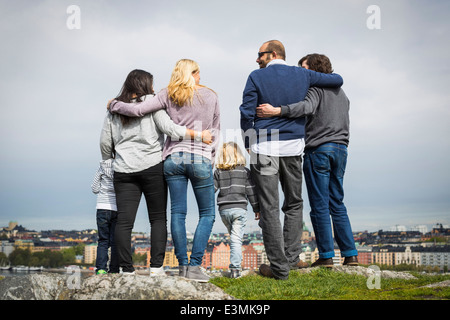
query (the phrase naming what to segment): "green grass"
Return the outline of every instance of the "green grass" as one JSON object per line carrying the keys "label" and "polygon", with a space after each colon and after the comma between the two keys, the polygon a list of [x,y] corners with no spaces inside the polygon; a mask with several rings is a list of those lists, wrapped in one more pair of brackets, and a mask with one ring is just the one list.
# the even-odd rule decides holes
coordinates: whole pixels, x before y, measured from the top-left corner
{"label": "green grass", "polygon": [[296,271],[291,271],[289,279],[283,281],[266,278],[256,274],[234,279],[223,277],[214,278],[209,281],[221,288],[227,293],[240,300],[431,300],[450,300],[450,288],[418,288],[426,285],[450,279],[450,275],[433,275],[413,274],[418,278],[413,280],[391,279],[381,278],[380,289],[368,289],[367,284],[367,278],[363,276],[353,275],[337,272],[323,268],[317,268],[308,273],[302,274]]}

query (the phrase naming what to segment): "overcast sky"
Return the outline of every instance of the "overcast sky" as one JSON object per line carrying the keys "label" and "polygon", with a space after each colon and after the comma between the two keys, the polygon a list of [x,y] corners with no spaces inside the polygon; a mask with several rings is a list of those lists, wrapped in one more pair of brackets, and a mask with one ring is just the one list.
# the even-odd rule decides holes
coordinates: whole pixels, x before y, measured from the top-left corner
{"label": "overcast sky", "polygon": [[[267,40],[278,39],[285,44],[288,64],[295,65],[302,56],[314,52],[326,54],[331,60],[335,71],[344,77],[344,89],[351,102],[351,131],[348,163],[344,182],[345,200],[354,231],[388,229],[392,226],[450,224],[450,112],[449,27],[450,1],[299,1],[149,1],[1,1],[0,6],[0,73],[2,106],[0,185],[0,226],[6,226],[11,219],[33,230],[96,228],[95,211],[96,198],[90,187],[100,159],[99,140],[107,100],[117,95],[129,71],[136,68],[147,70],[154,75],[156,91],[166,86],[176,61],[184,57],[196,60],[201,67],[201,82],[218,92],[221,109],[222,137],[232,140],[239,128],[239,107],[248,74],[259,66],[255,62],[259,47]],[[143,201],[135,225],[135,231],[150,231]],[[190,192],[188,229],[193,232],[199,214]],[[311,227],[306,189],[304,185],[304,220]],[[247,231],[259,229],[250,211]],[[220,232],[225,230],[218,213],[213,231]],[[70,5],[78,6],[80,15],[70,9]],[[377,5],[378,11],[368,11],[369,5]]]}

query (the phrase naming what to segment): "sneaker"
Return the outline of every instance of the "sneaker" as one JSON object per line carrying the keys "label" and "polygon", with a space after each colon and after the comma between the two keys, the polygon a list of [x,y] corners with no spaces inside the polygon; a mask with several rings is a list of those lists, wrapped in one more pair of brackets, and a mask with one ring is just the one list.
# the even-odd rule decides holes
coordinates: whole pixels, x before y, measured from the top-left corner
{"label": "sneaker", "polygon": [[135,271],[131,271],[133,272],[121,272],[122,275],[135,275],[136,274]]}
{"label": "sneaker", "polygon": [[332,268],[334,264],[333,261],[333,259],[331,258],[323,259],[325,258],[319,258],[313,263],[312,263],[311,267],[321,267]]}
{"label": "sneaker", "polygon": [[152,267],[150,269],[150,277],[161,276],[166,276],[166,274],[164,270],[164,267],[162,266],[158,268]]}
{"label": "sneaker", "polygon": [[188,266],[179,266],[179,276],[182,277],[186,277]]}
{"label": "sneaker", "polygon": [[208,282],[210,278],[208,275],[206,275],[200,267],[201,266],[188,266],[186,274],[186,278],[192,280],[199,282]]}
{"label": "sneaker", "polygon": [[238,269],[230,269],[230,278],[240,278],[241,276],[241,271]]}
{"label": "sneaker", "polygon": [[107,274],[107,272],[105,270],[101,269],[99,270],[97,270],[96,273],[97,275],[102,274]]}

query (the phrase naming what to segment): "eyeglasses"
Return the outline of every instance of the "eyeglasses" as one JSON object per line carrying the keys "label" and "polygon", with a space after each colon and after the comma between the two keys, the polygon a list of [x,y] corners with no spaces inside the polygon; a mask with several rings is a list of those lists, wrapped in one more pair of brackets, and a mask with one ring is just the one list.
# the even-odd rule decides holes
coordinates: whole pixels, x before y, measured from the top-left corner
{"label": "eyeglasses", "polygon": [[261,58],[264,54],[268,53],[272,53],[274,51],[266,51],[262,52],[258,52],[258,58]]}

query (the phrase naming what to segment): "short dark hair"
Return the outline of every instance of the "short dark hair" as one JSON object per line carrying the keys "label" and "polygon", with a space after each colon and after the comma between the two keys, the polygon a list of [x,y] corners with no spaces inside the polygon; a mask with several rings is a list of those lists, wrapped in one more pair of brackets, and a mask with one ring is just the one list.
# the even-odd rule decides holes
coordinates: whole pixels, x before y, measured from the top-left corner
{"label": "short dark hair", "polygon": [[305,56],[299,60],[298,65],[299,66],[301,67],[305,59],[307,63],[310,70],[323,73],[333,73],[332,65],[331,62],[328,57],[322,54],[319,54],[315,53],[313,54],[309,54]]}
{"label": "short dark hair", "polygon": [[267,51],[276,52],[279,57],[284,60],[286,59],[286,55],[284,46],[280,41],[276,40],[272,40],[265,42],[268,44],[266,50]]}

